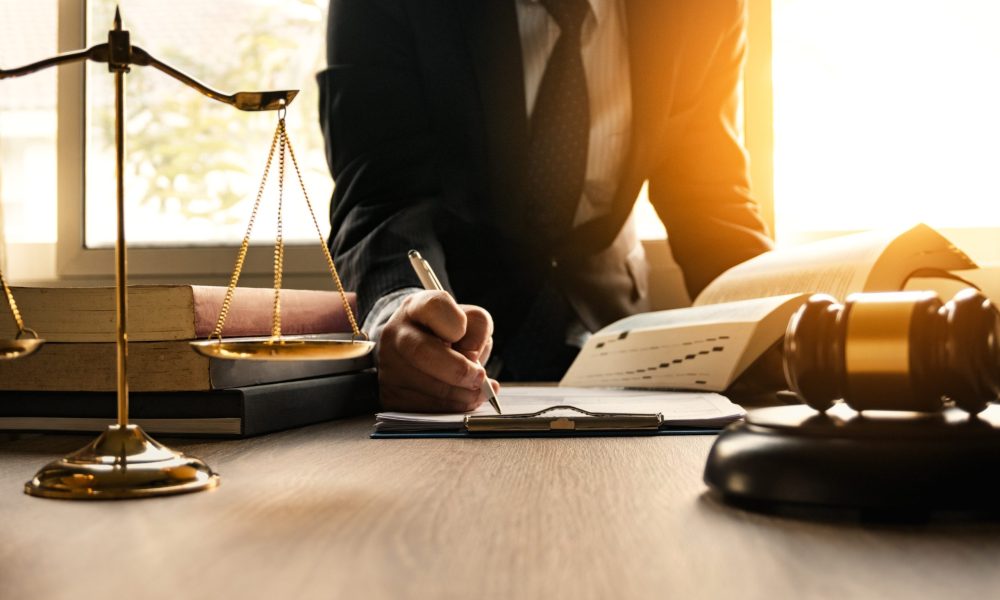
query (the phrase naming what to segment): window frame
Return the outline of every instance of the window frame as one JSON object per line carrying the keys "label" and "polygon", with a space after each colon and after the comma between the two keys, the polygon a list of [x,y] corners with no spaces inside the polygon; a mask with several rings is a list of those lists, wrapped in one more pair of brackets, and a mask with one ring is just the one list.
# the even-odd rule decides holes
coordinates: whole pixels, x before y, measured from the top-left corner
{"label": "window frame", "polygon": [[748,0],[747,32],[748,46],[743,81],[744,125],[745,144],[750,160],[750,173],[752,194],[758,204],[761,216],[773,235],[775,231],[773,154],[774,150],[773,115],[771,0]]}

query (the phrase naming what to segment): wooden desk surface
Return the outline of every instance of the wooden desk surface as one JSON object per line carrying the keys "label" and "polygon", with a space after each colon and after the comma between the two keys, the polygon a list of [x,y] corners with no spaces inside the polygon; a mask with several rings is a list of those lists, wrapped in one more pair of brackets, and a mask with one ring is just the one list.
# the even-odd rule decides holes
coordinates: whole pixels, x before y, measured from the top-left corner
{"label": "wooden desk surface", "polygon": [[212,492],[137,501],[69,502],[27,497],[21,486],[44,463],[86,443],[90,436],[43,436],[0,442],[0,598],[331,598],[335,597],[560,598],[926,598],[990,598],[1000,593],[1000,524],[869,526],[847,523],[817,523],[762,516],[731,509],[705,496],[701,468],[714,437],[463,440],[369,440],[370,418],[311,427],[244,441],[183,443],[167,439],[172,446],[205,459],[224,476],[222,486]]}

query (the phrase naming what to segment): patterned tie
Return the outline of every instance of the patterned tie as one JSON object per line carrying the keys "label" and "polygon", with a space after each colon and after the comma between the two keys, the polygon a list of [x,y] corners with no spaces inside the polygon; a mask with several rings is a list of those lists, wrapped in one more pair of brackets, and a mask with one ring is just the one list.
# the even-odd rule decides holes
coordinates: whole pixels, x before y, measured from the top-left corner
{"label": "patterned tie", "polygon": [[569,230],[582,194],[589,143],[590,117],[586,78],[581,53],[581,34],[583,22],[590,9],[588,0],[540,0],[560,29],[560,35],[549,58],[539,89],[531,121],[531,135],[526,173],[529,204],[526,208],[525,217],[530,234],[540,236],[541,240],[555,242]]}

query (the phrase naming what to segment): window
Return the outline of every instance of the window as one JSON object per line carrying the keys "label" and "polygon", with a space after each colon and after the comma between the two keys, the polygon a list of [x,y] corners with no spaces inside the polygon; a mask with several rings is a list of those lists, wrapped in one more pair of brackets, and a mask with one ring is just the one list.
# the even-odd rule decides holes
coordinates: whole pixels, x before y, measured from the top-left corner
{"label": "window", "polygon": [[[126,154],[128,238],[131,247],[217,246],[238,243],[245,231],[277,120],[276,112],[243,112],[209,99],[152,68],[133,68],[127,79]],[[216,0],[208,3],[201,0],[148,0],[128,3],[123,17],[133,43],[172,66],[221,91],[300,89],[288,110],[286,124],[311,197],[322,217],[326,214],[332,189],[318,123],[315,74],[324,63],[325,3],[318,0]],[[113,85],[105,64],[87,63],[85,246],[91,248],[113,247],[115,239],[115,211]],[[289,163],[286,174],[284,239],[317,244],[317,235]],[[87,47],[106,41],[117,0],[91,0],[87,17]],[[275,235],[276,187],[269,184],[268,207],[256,220],[253,240],[267,244]],[[277,182],[277,160],[268,182]]]}
{"label": "window", "polygon": [[981,261],[997,261],[996,227],[1000,227],[1000,192],[994,182],[1000,160],[1000,41],[994,26],[1000,19],[1000,5],[993,0],[953,0],[947,3],[895,0],[843,0],[835,3],[810,0],[772,0],[774,131],[774,209],[778,242],[801,240],[818,234],[925,222],[942,230]]}
{"label": "window", "polygon": [[[275,112],[249,113],[218,103],[152,69],[136,66],[126,78],[126,216],[130,275],[147,275],[223,275],[229,272],[248,221],[277,119]],[[4,232],[12,248],[10,262],[19,261],[18,244],[49,247],[34,258],[48,259],[57,247],[58,270],[11,264],[22,280],[56,275],[106,277],[112,273],[114,236],[113,84],[105,64],[78,64],[38,73],[5,82],[0,99],[0,191],[6,211]],[[123,6],[124,25],[132,34],[132,43],[222,92],[295,88],[301,91],[288,110],[287,125],[320,226],[328,230],[327,214],[331,189],[318,123],[315,75],[324,60],[326,0],[218,0],[214,2],[135,0]],[[115,7],[111,0],[0,4],[0,28],[5,38],[0,64],[8,68],[106,41]],[[325,273],[325,263],[290,164],[286,172],[284,236],[287,243],[305,242],[288,248],[286,272]],[[264,246],[274,242],[277,168],[274,164],[253,239]],[[268,273],[272,265],[269,251],[251,250],[245,272]],[[170,261],[163,260],[159,248],[171,247]]]}
{"label": "window", "polygon": [[[56,240],[56,70],[49,70],[23,78],[4,80],[0,85],[0,208],[2,212],[0,239],[12,244],[39,243],[53,244]],[[0,8],[0,64],[10,69],[57,53],[57,16],[55,2],[36,2],[28,3],[2,2]]]}

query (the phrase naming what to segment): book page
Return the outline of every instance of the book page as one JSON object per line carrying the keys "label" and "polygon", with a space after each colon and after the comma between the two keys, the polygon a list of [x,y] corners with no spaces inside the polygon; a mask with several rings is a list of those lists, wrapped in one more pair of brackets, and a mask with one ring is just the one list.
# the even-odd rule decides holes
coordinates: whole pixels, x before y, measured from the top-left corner
{"label": "book page", "polygon": [[944,303],[960,291],[969,288],[978,289],[988,297],[992,297],[980,284],[974,281],[975,275],[971,278],[967,277],[968,274],[973,274],[984,269],[972,269],[952,272],[931,270],[924,270],[918,271],[908,279],[903,287],[903,291],[934,291]]}
{"label": "book page", "polygon": [[870,270],[896,234],[883,232],[864,232],[770,251],[733,267],[718,277],[703,290],[694,301],[695,306],[743,299],[791,293],[827,292],[841,299],[850,291],[861,291]]}
{"label": "book page", "polygon": [[793,294],[783,296],[760,298],[735,302],[641,314],[618,321],[591,336],[561,381],[560,385],[583,387],[623,387],[723,391],[768,347],[782,336],[792,313],[805,299],[806,295]]}
{"label": "book page", "polygon": [[[562,387],[522,386],[506,386],[501,389],[499,399],[505,415],[530,414],[558,405],[568,405],[592,412],[644,414],[660,414],[666,424],[691,426],[719,426],[740,418],[745,414],[742,408],[720,395],[711,393],[646,391],[640,390],[583,389]],[[424,413],[382,412],[377,414],[376,431],[406,431],[461,428],[467,415],[483,415],[492,416],[496,414],[487,402],[471,413],[436,414]],[[557,410],[545,415],[555,417],[579,417],[580,413],[569,410]]]}
{"label": "book page", "polygon": [[970,284],[973,284],[968,287],[975,287],[981,290],[996,305],[1000,305],[1000,267],[992,266],[973,269],[959,270],[951,274]]}
{"label": "book page", "polygon": [[902,289],[910,276],[918,272],[926,273],[976,268],[976,263],[939,233],[926,225],[918,225],[892,241],[880,257],[871,271],[862,291],[870,292],[881,291],[894,291]]}
{"label": "book page", "polygon": [[716,278],[694,301],[695,306],[750,298],[792,293],[827,293],[843,301],[850,292],[899,290],[912,271],[922,268],[959,269],[975,266],[969,258],[955,248],[948,240],[926,225],[920,224],[904,231],[869,231],[771,251],[737,265]]}
{"label": "book page", "polygon": [[[114,342],[116,317],[115,288],[106,286],[84,287],[55,285],[13,288],[13,293],[26,325],[38,332],[39,336],[51,342]],[[128,335],[130,341],[162,341],[194,338],[191,323],[192,304],[190,286],[165,284],[129,286],[127,294],[129,308]],[[4,322],[0,318],[0,335],[7,335]]]}

